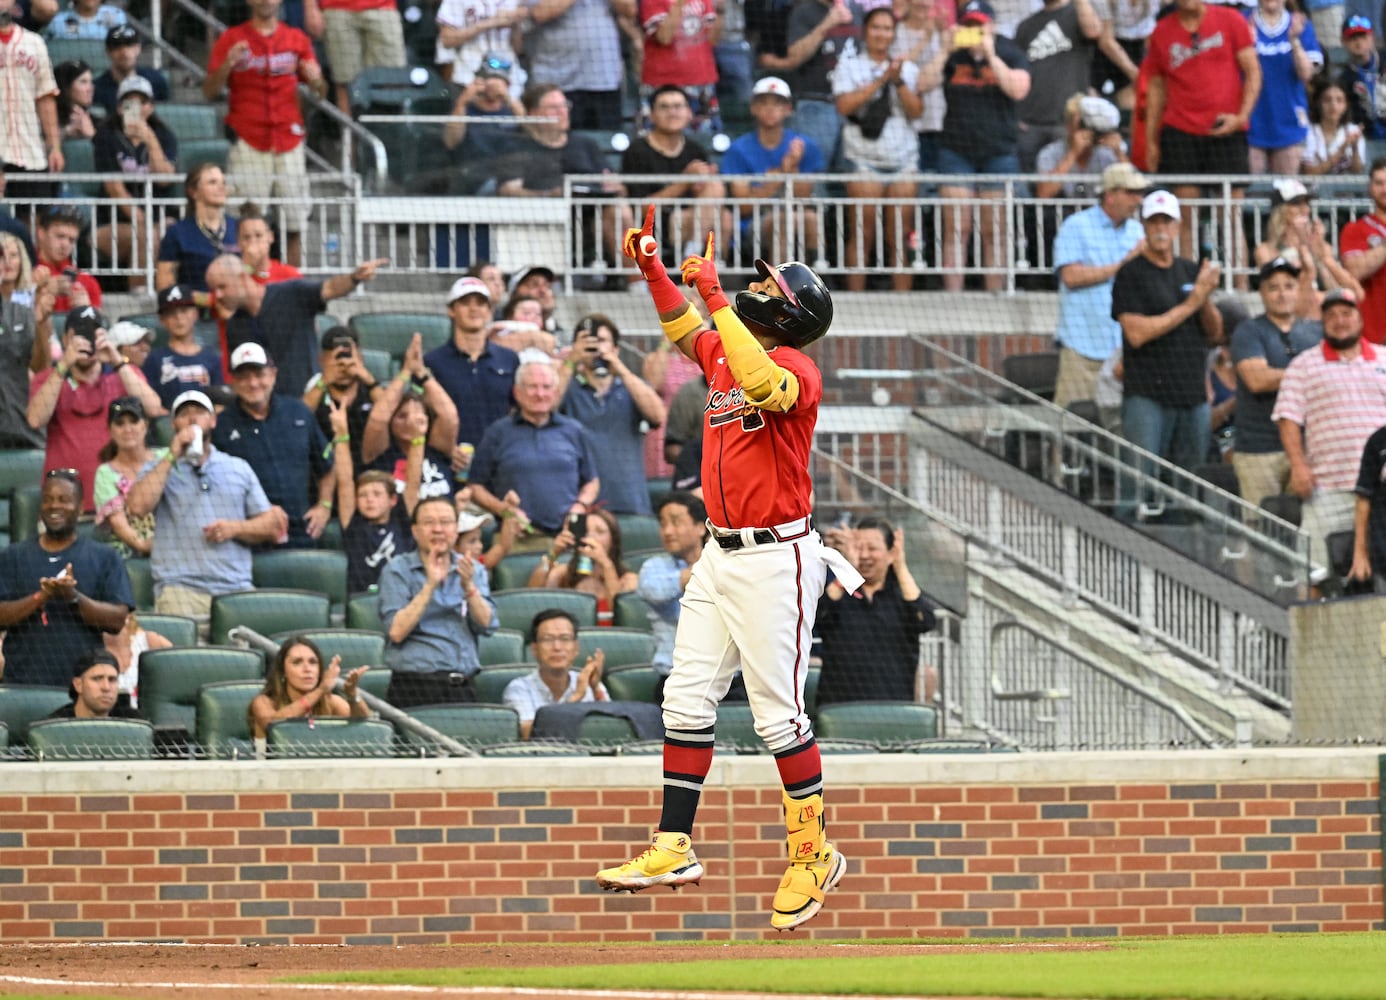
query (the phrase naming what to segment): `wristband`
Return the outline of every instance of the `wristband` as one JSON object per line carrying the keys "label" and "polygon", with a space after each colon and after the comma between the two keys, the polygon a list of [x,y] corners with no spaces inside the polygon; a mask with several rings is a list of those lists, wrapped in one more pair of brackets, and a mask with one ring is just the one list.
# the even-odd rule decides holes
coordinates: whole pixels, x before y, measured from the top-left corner
{"label": "wristband", "polygon": [[318,505],[328,510],[329,512],[333,510],[334,506],[334,502],[331,500],[319,500]]}
{"label": "wristband", "polygon": [[305,714],[311,714],[311,704],[306,697],[299,699],[299,704],[303,707]]}
{"label": "wristband", "polygon": [[113,371],[118,373],[120,371],[131,363],[128,357],[122,356],[120,362],[113,367]]}
{"label": "wristband", "polygon": [[350,440],[349,433],[336,436],[333,440],[333,444],[349,444]]}
{"label": "wristband", "polygon": [[41,590],[37,590],[31,595],[31,599],[35,601],[36,603],[41,604],[45,603],[45,598]]}
{"label": "wristband", "polygon": [[69,369],[61,362],[58,362],[55,366],[55,370],[59,378],[65,378],[68,374]]}
{"label": "wristband", "polygon": [[410,438],[410,447],[419,447],[426,444],[426,438],[422,436]]}

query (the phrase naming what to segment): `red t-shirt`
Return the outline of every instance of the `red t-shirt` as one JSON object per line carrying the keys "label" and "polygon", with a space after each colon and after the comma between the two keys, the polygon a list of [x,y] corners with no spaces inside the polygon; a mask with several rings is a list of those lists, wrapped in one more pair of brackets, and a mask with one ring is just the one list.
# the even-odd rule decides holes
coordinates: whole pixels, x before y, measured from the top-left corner
{"label": "red t-shirt", "polygon": [[263,285],[301,278],[303,274],[296,268],[271,258],[268,262],[265,270],[252,272],[253,279]]}
{"label": "red t-shirt", "polygon": [[239,138],[259,151],[281,153],[295,149],[303,140],[305,131],[297,94],[300,66],[316,62],[310,39],[304,32],[281,23],[266,37],[247,21],[226,30],[215,43],[209,61],[209,73],[219,70],[234,44],[245,41],[250,50],[232,70],[228,79],[228,110],[225,120]]}
{"label": "red t-shirt", "polygon": [[[1386,343],[1386,268],[1381,268],[1369,277],[1360,279],[1364,290],[1364,298],[1360,307],[1363,319],[1363,337],[1374,344]],[[1386,240],[1386,222],[1374,214],[1358,218],[1344,227],[1340,234],[1340,254],[1344,261],[1351,257],[1383,244]]]}
{"label": "red t-shirt", "polygon": [[645,36],[642,83],[652,87],[668,84],[687,87],[716,83],[719,78],[708,33],[715,20],[715,10],[711,0],[690,0],[684,5],[679,26],[670,45],[661,44],[655,40],[655,32],[669,14],[672,0],[640,0],[639,13]]}
{"label": "red t-shirt", "polygon": [[1237,52],[1255,45],[1249,25],[1242,14],[1235,9],[1209,4],[1195,33],[1184,30],[1176,13],[1158,22],[1150,38],[1147,58],[1152,74],[1163,77],[1166,85],[1166,101],[1162,124],[1194,135],[1208,135],[1220,114],[1236,114],[1241,108],[1243,79]]}
{"label": "red t-shirt", "polygon": [[398,10],[396,0],[320,0],[319,4],[320,10],[341,10],[355,12],[362,12],[377,9]]}
{"label": "red t-shirt", "polygon": [[[91,306],[99,309],[102,304],[102,292],[99,284],[93,276],[85,272],[79,272],[73,280],[87,290]],[[46,267],[53,276],[60,276],[65,269],[74,268],[74,263],[71,259],[61,262],[48,261],[40,257],[38,263]],[[66,314],[72,307],[70,295],[55,296],[53,312],[56,316]]]}
{"label": "red t-shirt", "polygon": [[[69,377],[62,389],[47,429],[45,472],[55,468],[72,468],[78,470],[84,489],[83,510],[89,512],[93,511],[94,481],[99,462],[98,453],[109,437],[107,418],[109,403],[128,394],[119,374],[108,371],[93,383],[83,383]],[[30,399],[36,396],[48,379],[58,377],[56,369],[50,368],[36,375],[30,385]]]}
{"label": "red t-shirt", "polygon": [[786,414],[762,410],[748,405],[726,362],[719,334],[705,330],[695,335],[695,354],[709,383],[708,401],[705,405],[702,480],[705,504],[712,524],[725,528],[767,527],[792,521],[810,514],[812,486],[808,466],[818,408],[822,395],[822,377],[815,363],[799,350],[786,346],[775,347],[769,354],[777,364],[797,377],[800,393],[795,407]]}

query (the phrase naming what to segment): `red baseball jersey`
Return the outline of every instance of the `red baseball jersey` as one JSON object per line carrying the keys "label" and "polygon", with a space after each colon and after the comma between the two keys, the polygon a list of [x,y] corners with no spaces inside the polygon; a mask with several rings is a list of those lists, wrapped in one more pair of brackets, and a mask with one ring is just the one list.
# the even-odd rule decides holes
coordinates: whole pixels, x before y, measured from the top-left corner
{"label": "red baseball jersey", "polygon": [[716,332],[705,330],[695,335],[695,354],[710,386],[704,413],[702,477],[705,504],[712,524],[726,528],[768,527],[807,516],[811,511],[811,483],[808,464],[818,409],[822,395],[822,377],[815,363],[798,349],[781,345],[768,352],[776,363],[796,376],[800,387],[797,403],[789,413],[768,412],[749,405],[728,366],[721,340]]}
{"label": "red baseball jersey", "polygon": [[[1364,291],[1364,298],[1360,306],[1363,320],[1363,338],[1375,344],[1386,343],[1386,268],[1381,268],[1371,275],[1360,280]],[[1343,261],[1386,243],[1386,221],[1373,214],[1360,217],[1342,228],[1340,235],[1340,252]]]}
{"label": "red baseball jersey", "polygon": [[1165,79],[1167,96],[1162,124],[1195,135],[1208,135],[1220,114],[1237,114],[1241,104],[1243,77],[1237,57],[1238,52],[1255,45],[1249,25],[1241,13],[1231,8],[1208,4],[1196,31],[1191,33],[1180,25],[1178,15],[1167,17],[1158,22],[1150,38],[1147,60],[1154,74]]}
{"label": "red baseball jersey", "polygon": [[316,63],[310,39],[304,32],[281,23],[266,37],[247,22],[227,29],[216,42],[209,60],[209,71],[215,71],[224,63],[231,48],[238,42],[247,42],[249,51],[232,70],[228,79],[228,108],[226,122],[239,138],[261,152],[285,153],[302,144],[305,134],[297,93],[300,64]]}

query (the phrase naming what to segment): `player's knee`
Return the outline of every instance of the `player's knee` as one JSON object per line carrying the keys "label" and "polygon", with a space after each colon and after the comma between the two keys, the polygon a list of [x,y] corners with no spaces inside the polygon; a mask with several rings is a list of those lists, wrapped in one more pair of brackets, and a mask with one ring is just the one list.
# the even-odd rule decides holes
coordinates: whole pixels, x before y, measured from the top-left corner
{"label": "player's knee", "polygon": [[716,720],[715,708],[709,711],[690,710],[666,705],[662,714],[665,730],[690,731],[704,730],[715,726]]}
{"label": "player's knee", "polygon": [[804,743],[813,738],[812,723],[805,714],[794,718],[780,721],[768,725],[757,721],[755,728],[757,733],[768,750],[773,754]]}

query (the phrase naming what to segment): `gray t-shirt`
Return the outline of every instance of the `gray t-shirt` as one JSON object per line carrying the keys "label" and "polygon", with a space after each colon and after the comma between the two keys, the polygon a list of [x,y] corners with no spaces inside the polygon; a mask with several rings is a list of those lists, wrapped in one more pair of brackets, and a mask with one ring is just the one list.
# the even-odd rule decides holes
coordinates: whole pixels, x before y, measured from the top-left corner
{"label": "gray t-shirt", "polygon": [[[791,74],[788,83],[797,102],[808,99],[833,102],[832,72],[840,58],[857,50],[860,33],[862,15],[855,2],[848,2],[853,14],[853,22],[833,27],[813,55]],[[786,34],[786,43],[789,47],[812,32],[828,14],[831,4],[818,0],[797,0],[790,12]]]}
{"label": "gray t-shirt", "polygon": [[[620,87],[623,69],[618,28],[608,0],[576,0],[565,13],[547,22],[524,28],[524,48],[530,59],[529,83],[555,84],[564,91],[614,91]],[[539,0],[526,0],[529,7],[537,6]]]}
{"label": "gray t-shirt", "polygon": [[1059,8],[1042,10],[1022,20],[1015,34],[1015,43],[1025,53],[1030,65],[1032,84],[1027,97],[1020,102],[1019,115],[1022,122],[1040,125],[1058,125],[1064,123],[1064,105],[1074,95],[1088,90],[1095,44],[1084,36],[1079,26],[1077,10],[1071,2]]}
{"label": "gray t-shirt", "polygon": [[[1283,370],[1297,354],[1318,344],[1322,338],[1322,325],[1297,318],[1288,333],[1284,333],[1263,315],[1243,321],[1236,327],[1230,342],[1230,352],[1234,366],[1244,360],[1263,357],[1271,368]],[[1237,375],[1237,402],[1234,410],[1235,444],[1237,452],[1262,454],[1280,452],[1282,447],[1278,429],[1271,416],[1276,403],[1277,391],[1253,393]]]}
{"label": "gray t-shirt", "polygon": [[35,321],[31,310],[27,305],[16,302],[12,298],[0,298],[0,449],[35,449],[45,447],[45,434],[30,427],[27,421],[27,408],[30,384],[29,364],[35,333]]}

